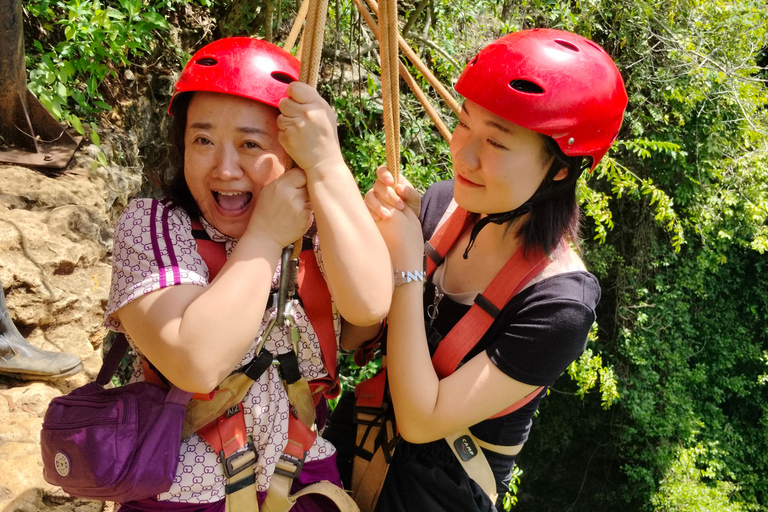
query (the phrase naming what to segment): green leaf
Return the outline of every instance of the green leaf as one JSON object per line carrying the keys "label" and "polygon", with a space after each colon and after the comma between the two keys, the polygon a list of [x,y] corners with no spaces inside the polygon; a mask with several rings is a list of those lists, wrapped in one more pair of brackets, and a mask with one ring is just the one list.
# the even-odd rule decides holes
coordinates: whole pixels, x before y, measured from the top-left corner
{"label": "green leaf", "polygon": [[69,118],[70,123],[75,130],[81,135],[84,135],[84,130],[80,120],[77,116],[73,115],[72,114]]}
{"label": "green leaf", "polygon": [[153,24],[158,28],[168,29],[169,25],[167,21],[164,17],[159,14],[155,12],[148,12],[141,15],[144,19]]}
{"label": "green leaf", "polygon": [[96,145],[99,146],[101,145],[100,138],[100,137],[94,126],[93,127],[92,125],[90,134],[92,142]]}

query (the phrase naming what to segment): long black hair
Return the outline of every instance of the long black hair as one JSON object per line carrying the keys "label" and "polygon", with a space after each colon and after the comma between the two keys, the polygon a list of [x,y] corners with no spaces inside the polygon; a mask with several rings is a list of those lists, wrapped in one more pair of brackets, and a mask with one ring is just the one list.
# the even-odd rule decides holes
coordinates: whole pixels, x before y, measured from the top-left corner
{"label": "long black hair", "polygon": [[[528,217],[519,228],[519,236],[525,247],[539,247],[549,254],[563,238],[575,245],[578,246],[581,221],[581,214],[576,195],[577,182],[587,163],[585,158],[581,156],[571,157],[564,154],[556,142],[549,136],[541,135],[544,145],[543,159],[548,160],[553,157],[553,161],[544,181],[531,199],[531,205]],[[569,173],[564,179],[555,181],[554,177],[565,167]]]}

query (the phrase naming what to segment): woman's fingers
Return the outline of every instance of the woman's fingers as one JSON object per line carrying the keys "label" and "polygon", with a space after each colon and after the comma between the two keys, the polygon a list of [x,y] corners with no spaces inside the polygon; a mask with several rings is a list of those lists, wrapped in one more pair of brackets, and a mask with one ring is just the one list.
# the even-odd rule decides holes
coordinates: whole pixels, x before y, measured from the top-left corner
{"label": "woman's fingers", "polygon": [[405,205],[400,197],[392,186],[385,185],[382,181],[378,180],[373,184],[373,190],[378,198],[385,206],[393,208],[402,209]]}
{"label": "woman's fingers", "polygon": [[372,188],[365,194],[364,202],[374,220],[378,222],[383,219],[391,217],[392,212],[380,199],[376,194],[375,190]]}

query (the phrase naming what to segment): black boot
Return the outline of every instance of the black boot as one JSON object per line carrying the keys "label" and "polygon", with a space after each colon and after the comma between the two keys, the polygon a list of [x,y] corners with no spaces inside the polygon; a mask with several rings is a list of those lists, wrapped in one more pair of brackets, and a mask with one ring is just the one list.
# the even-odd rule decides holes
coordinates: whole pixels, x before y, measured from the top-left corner
{"label": "black boot", "polygon": [[77,373],[82,370],[82,362],[76,354],[51,352],[35,348],[24,339],[12,321],[6,305],[4,293],[0,284],[0,374],[11,376],[15,378],[29,380],[50,380],[69,376]]}

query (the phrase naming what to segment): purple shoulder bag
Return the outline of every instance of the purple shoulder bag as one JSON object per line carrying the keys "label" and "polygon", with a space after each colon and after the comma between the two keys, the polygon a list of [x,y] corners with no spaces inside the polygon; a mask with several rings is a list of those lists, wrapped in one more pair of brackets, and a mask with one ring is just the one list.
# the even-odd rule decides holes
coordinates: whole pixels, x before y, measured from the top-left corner
{"label": "purple shoulder bag", "polygon": [[152,497],[169,489],[176,473],[181,442],[181,431],[187,403],[193,395],[173,386],[168,390],[143,381],[111,389],[104,388],[114,374],[128,346],[125,336],[120,334],[109,352],[95,381],[52,400],[45,415],[41,433],[41,445],[45,480],[73,496],[120,503]]}

